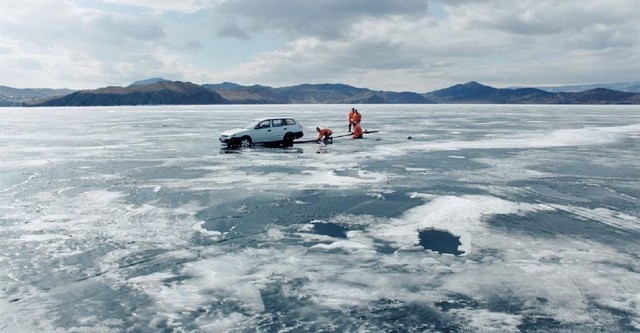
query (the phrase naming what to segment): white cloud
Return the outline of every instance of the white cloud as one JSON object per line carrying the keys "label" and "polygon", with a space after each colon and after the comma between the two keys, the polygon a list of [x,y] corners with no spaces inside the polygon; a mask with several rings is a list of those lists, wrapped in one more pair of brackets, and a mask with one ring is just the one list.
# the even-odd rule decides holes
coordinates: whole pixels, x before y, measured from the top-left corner
{"label": "white cloud", "polygon": [[96,7],[80,1],[59,2],[39,0],[34,4],[7,0],[0,15],[0,69],[5,75],[4,85],[88,88],[125,83],[148,77],[165,76],[202,83],[226,81],[281,86],[310,82],[340,82],[373,89],[427,91],[470,80],[498,86],[602,82],[637,80],[640,76],[640,6],[636,0],[540,1],[524,0],[511,2],[491,1],[353,1],[330,0],[315,2],[224,0],[176,1],[105,0]]}
{"label": "white cloud", "polygon": [[428,3],[422,0],[387,1],[352,0],[350,1],[338,0],[308,1],[266,0],[258,2],[251,0],[235,0],[233,1],[225,1],[214,9],[217,18],[236,21],[240,17],[246,32],[277,31],[290,36],[305,38],[310,36],[325,39],[344,38],[350,26],[365,17],[383,17],[397,15],[419,16],[428,15]]}
{"label": "white cloud", "polygon": [[266,54],[259,55],[249,64],[245,64],[229,72],[228,80],[237,75],[250,82],[294,84],[304,82],[341,82],[378,89],[426,91],[447,85],[472,80],[504,86],[520,84],[578,83],[638,79],[640,71],[638,55],[638,25],[633,23],[640,18],[640,11],[627,10],[637,6],[633,1],[619,1],[613,3],[600,1],[581,2],[523,1],[508,3],[498,1],[442,3],[447,16],[398,14],[388,15],[354,15],[348,24],[341,25],[343,39],[324,38],[322,33],[316,34],[317,43],[307,44],[308,36],[287,44],[285,48]]}
{"label": "white cloud", "polygon": [[187,13],[191,13],[223,3],[226,0],[182,0],[178,1],[172,0],[102,0],[104,3],[123,6],[130,6],[149,9],[155,11],[162,12],[169,11],[173,11]]}
{"label": "white cloud", "polygon": [[165,36],[164,30],[154,18],[141,18],[128,14],[79,7],[70,3],[59,3],[43,2],[36,6],[11,7],[8,14],[0,19],[1,31],[14,31],[12,35],[0,35],[0,40],[11,46],[10,51],[0,55],[8,68],[2,68],[16,85],[25,87],[64,86],[59,82],[66,82],[65,86],[81,89],[95,87],[118,83],[133,70],[165,63],[162,48],[159,43]]}

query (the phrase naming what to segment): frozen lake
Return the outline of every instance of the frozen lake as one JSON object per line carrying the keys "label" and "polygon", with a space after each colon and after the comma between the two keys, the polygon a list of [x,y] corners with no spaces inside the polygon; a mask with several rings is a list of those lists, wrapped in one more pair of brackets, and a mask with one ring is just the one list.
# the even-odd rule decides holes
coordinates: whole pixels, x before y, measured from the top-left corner
{"label": "frozen lake", "polygon": [[307,143],[284,149],[259,147],[230,151],[221,148],[217,135],[256,117],[290,114],[303,124],[306,139],[315,137],[315,126],[328,126],[338,135],[346,133],[349,105],[225,106],[88,108],[0,108],[0,331],[5,332],[517,332],[640,332],[640,106],[359,105],[364,129],[380,131],[361,140],[338,138],[331,144]]}

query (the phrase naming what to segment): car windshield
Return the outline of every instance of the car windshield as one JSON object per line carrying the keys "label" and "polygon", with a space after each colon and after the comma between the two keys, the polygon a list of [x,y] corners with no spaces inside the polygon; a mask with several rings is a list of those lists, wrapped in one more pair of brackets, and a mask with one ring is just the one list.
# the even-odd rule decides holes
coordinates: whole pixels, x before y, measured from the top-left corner
{"label": "car windshield", "polygon": [[259,122],[259,120],[252,120],[242,125],[241,129],[242,128],[249,129],[252,129],[256,127]]}

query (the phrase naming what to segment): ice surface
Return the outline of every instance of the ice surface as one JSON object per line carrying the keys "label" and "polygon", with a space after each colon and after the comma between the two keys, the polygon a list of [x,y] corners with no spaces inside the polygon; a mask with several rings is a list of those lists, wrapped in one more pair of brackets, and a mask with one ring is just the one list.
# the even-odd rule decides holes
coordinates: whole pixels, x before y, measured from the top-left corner
{"label": "ice surface", "polygon": [[[3,123],[0,140],[0,332],[132,331],[147,332],[426,331],[467,332],[631,332],[640,330],[640,153],[640,108],[631,106],[360,105],[365,129],[380,131],[363,139],[336,138],[333,144],[302,143],[289,148],[254,147],[232,151],[220,148],[218,134],[254,118],[290,114],[303,124],[307,138],[318,124],[332,128],[337,136],[346,132],[345,116],[352,105],[221,106],[0,109]],[[462,255],[443,255],[421,248],[418,233],[428,229],[442,230],[460,238]]]}

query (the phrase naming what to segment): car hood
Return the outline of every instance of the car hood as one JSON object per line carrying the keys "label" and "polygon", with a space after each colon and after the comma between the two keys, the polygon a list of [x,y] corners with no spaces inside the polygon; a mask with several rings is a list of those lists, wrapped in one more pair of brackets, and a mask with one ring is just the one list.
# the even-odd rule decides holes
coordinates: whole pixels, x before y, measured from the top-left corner
{"label": "car hood", "polygon": [[221,136],[231,136],[240,134],[247,131],[247,129],[243,128],[237,128],[233,129],[227,130],[221,133]]}

